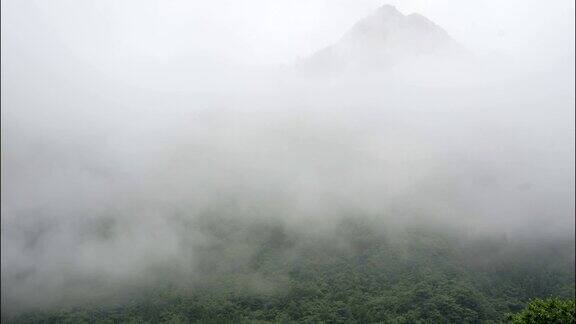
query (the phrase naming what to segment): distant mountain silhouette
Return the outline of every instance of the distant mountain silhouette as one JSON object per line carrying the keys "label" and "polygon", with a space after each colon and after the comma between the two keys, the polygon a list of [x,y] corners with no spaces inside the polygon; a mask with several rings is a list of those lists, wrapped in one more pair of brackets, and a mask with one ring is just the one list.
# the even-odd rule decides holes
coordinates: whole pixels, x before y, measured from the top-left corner
{"label": "distant mountain silhouette", "polygon": [[297,62],[297,70],[305,72],[327,74],[350,70],[357,71],[386,69],[401,64],[408,63],[413,59],[424,57],[454,55],[464,52],[461,46],[446,33],[442,28],[423,16],[418,14],[404,15],[391,5],[383,5],[372,14],[356,23],[337,43],[327,47],[304,59]]}

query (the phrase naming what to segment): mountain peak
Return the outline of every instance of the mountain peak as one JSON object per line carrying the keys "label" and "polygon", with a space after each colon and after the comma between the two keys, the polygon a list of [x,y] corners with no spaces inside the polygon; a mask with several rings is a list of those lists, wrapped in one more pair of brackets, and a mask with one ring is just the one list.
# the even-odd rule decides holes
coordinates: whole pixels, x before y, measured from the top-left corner
{"label": "mountain peak", "polygon": [[397,9],[397,8],[393,6],[388,4],[385,4],[383,5],[377,9],[376,13],[379,15],[402,15]]}
{"label": "mountain peak", "polygon": [[376,9],[373,13],[354,24],[337,43],[320,51],[298,64],[300,68],[316,70],[332,73],[341,70],[359,69],[372,71],[382,68],[388,68],[417,57],[428,56],[433,56],[440,53],[449,53],[460,46],[439,26],[420,14],[413,14],[405,15],[398,11],[394,6],[386,4]]}

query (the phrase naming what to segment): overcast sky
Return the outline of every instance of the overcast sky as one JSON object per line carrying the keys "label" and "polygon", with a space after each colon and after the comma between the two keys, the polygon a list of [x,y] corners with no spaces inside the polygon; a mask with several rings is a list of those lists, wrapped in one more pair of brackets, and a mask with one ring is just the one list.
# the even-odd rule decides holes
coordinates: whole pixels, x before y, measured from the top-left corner
{"label": "overcast sky", "polygon": [[33,46],[38,51],[57,46],[80,59],[97,59],[113,65],[128,61],[150,62],[191,57],[214,61],[255,65],[271,65],[289,63],[334,42],[355,22],[383,4],[392,4],[405,14],[416,12],[423,14],[444,28],[456,39],[476,53],[487,54],[494,52],[512,57],[517,61],[572,60],[574,53],[574,0],[539,1],[533,0],[486,0],[482,1],[420,0],[243,0],[190,1],[178,0],[75,1],[71,0],[37,1],[7,0],[2,3],[3,47],[8,56],[22,46]]}

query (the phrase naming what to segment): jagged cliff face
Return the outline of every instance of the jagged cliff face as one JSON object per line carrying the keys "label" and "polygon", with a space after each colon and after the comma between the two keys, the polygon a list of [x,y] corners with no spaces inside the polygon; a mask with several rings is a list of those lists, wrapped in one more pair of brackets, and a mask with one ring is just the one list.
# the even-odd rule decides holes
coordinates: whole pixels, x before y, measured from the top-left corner
{"label": "jagged cliff face", "polygon": [[449,36],[443,29],[426,18],[418,14],[403,15],[394,6],[384,5],[369,16],[356,23],[337,43],[324,49],[301,61],[297,65],[300,71],[315,73],[336,73],[346,71],[371,71],[391,69],[418,59],[425,58],[455,56],[462,52],[460,45]]}

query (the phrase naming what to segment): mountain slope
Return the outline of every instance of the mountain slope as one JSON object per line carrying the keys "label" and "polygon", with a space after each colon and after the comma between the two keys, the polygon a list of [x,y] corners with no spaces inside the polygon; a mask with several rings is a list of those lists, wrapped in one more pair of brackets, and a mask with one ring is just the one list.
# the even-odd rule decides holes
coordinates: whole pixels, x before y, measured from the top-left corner
{"label": "mountain slope", "polygon": [[[210,247],[208,256],[200,261],[203,280],[191,286],[184,281],[154,286],[114,303],[112,297],[103,302],[43,312],[31,312],[12,318],[2,318],[5,323],[58,323],[79,322],[114,323],[118,322],[141,323],[373,323],[493,323],[503,319],[506,313],[519,311],[529,299],[536,297],[558,296],[565,298],[574,298],[574,273],[572,240],[561,240],[544,244],[530,245],[525,242],[491,238],[470,239],[432,229],[414,228],[392,235],[375,230],[375,225],[349,219],[338,225],[335,237],[305,237],[277,225],[258,226],[231,245],[242,246],[247,239],[256,245],[250,257],[240,261],[226,252],[232,247]],[[213,221],[219,229],[228,225]],[[223,271],[223,264],[234,265]]]}
{"label": "mountain slope", "polygon": [[378,9],[372,14],[356,23],[337,43],[319,51],[307,58],[297,63],[297,69],[304,72],[328,74],[346,71],[369,71],[393,68],[420,58],[459,56],[463,51],[460,45],[455,41],[440,27],[422,15],[416,14],[403,15],[394,7],[386,4]]}

